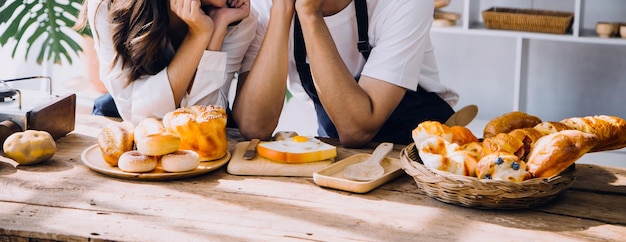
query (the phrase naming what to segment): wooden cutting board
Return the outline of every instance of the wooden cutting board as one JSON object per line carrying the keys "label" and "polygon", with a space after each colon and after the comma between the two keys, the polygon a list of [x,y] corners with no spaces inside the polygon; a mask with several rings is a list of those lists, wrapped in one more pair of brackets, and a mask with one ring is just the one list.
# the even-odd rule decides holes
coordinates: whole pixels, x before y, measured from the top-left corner
{"label": "wooden cutting board", "polygon": [[227,167],[227,172],[234,175],[247,175],[270,176],[285,176],[308,177],[312,177],[313,173],[319,170],[327,167],[333,163],[335,159],[330,159],[316,162],[296,163],[298,164],[278,162],[267,159],[258,155],[254,158],[250,160],[243,159],[243,155],[247,148],[249,141],[245,141],[237,144]]}

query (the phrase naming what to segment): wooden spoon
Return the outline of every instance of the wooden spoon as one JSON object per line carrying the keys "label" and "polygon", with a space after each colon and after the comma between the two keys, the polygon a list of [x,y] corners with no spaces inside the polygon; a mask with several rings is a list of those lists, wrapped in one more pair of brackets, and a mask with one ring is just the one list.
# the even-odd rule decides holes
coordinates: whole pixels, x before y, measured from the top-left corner
{"label": "wooden spoon", "polygon": [[360,181],[367,181],[375,179],[381,177],[384,173],[384,169],[381,165],[380,162],[392,151],[393,147],[392,143],[385,142],[378,145],[370,157],[366,160],[362,162],[348,166],[344,171],[344,176],[350,179]]}

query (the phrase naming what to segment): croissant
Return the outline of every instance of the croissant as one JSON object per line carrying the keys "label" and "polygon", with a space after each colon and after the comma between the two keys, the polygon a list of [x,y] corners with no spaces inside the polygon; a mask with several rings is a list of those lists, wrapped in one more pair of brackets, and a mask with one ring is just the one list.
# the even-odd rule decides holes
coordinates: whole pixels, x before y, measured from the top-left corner
{"label": "croissant", "polygon": [[592,148],[598,144],[598,139],[595,135],[576,130],[566,130],[544,136],[536,142],[528,155],[527,164],[529,172],[535,177],[550,177],[559,174]]}
{"label": "croissant", "polygon": [[618,149],[626,147],[626,121],[623,119],[615,116],[601,115],[595,116],[565,118],[560,122],[574,129],[587,133],[596,135],[598,140],[598,145],[591,149],[591,152]]}
{"label": "croissant", "polygon": [[482,143],[483,147],[483,152],[484,156],[494,153],[503,152],[507,153],[514,154],[524,145],[523,141],[510,135],[507,133],[498,133],[495,137],[485,138]]}
{"label": "croissant", "polygon": [[533,127],[543,121],[540,118],[523,112],[517,111],[513,111],[515,112],[510,112],[497,117],[489,121],[486,125],[483,132],[483,138],[493,137],[500,133],[508,133],[516,129],[521,128],[528,128]]}

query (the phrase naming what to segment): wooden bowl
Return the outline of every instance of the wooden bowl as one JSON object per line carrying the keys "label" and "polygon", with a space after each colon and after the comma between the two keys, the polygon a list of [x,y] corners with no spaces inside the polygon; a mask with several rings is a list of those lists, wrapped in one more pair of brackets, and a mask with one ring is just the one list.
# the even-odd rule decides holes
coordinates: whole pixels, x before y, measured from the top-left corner
{"label": "wooden bowl", "polygon": [[604,22],[598,22],[596,25],[596,31],[599,37],[604,38],[609,38],[614,36],[618,33],[619,25],[618,23]]}
{"label": "wooden bowl", "polygon": [[620,25],[620,29],[619,31],[621,38],[626,39],[626,23],[624,23]]}

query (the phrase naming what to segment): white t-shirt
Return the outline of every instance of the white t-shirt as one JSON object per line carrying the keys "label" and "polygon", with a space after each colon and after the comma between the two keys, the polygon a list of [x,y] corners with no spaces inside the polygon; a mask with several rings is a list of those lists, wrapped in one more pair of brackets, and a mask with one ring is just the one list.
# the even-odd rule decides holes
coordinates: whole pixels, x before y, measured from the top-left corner
{"label": "white t-shirt", "polygon": [[[124,120],[137,124],[142,120],[148,117],[162,118],[167,112],[172,111],[176,108],[172,91],[167,74],[167,67],[154,75],[145,75],[127,85],[125,70],[122,69],[121,62],[117,63],[111,68],[115,56],[115,52],[110,31],[108,0],[89,0],[88,15],[90,26],[94,34],[94,44],[100,65],[100,77],[109,92],[113,97],[119,113]],[[220,103],[221,95],[227,95],[235,72],[239,71],[245,53],[250,43],[255,36],[257,14],[251,9],[250,16],[237,25],[230,27],[223,43],[221,52],[205,50],[198,66],[191,91],[184,96],[180,106],[185,107],[202,104],[207,105]],[[173,56],[175,50],[170,46],[167,54]]]}
{"label": "white t-shirt", "polygon": [[[458,101],[459,95],[454,91],[440,83],[433,47],[430,38],[430,29],[432,24],[434,4],[432,0],[367,0],[369,23],[368,35],[372,50],[366,63],[356,46],[358,39],[356,16],[354,2],[338,13],[324,18],[341,56],[349,70],[356,77],[362,75],[385,81],[410,90],[416,90],[418,84],[427,91],[436,93],[453,107]],[[257,27],[256,36],[246,54],[242,68],[242,72],[249,71],[258,52],[269,23],[269,17],[272,0],[254,0],[251,7],[256,10],[259,20]],[[288,89],[295,97],[308,98],[302,86],[297,70],[293,53],[293,20],[289,51],[290,55]]]}

